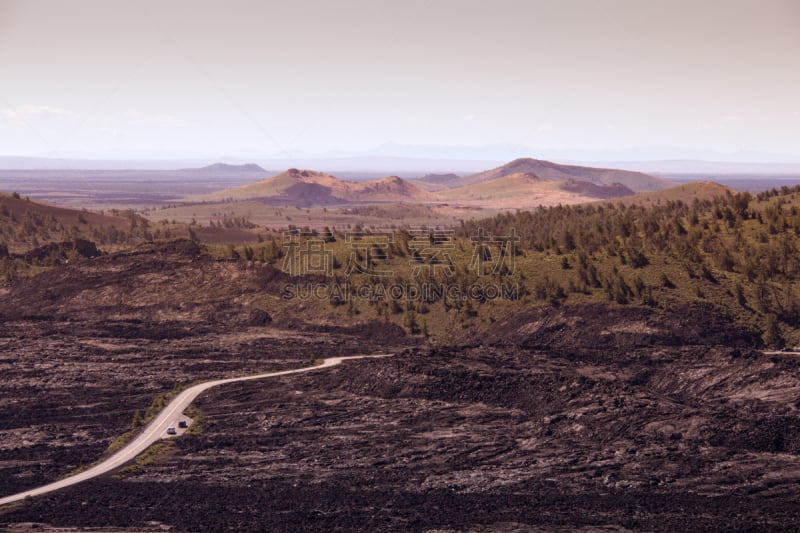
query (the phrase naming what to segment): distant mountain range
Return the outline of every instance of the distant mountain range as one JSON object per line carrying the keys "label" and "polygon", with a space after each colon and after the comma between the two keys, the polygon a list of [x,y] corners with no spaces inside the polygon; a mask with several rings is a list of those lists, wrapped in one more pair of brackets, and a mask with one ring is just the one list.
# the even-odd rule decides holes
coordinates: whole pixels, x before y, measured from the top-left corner
{"label": "distant mountain range", "polygon": [[[572,203],[633,195],[637,192],[664,189],[674,184],[664,179],[637,172],[556,164],[551,162],[527,158],[522,158],[489,170],[464,176],[453,174],[429,174],[417,180],[406,180],[396,176],[357,182],[340,179],[324,172],[292,168],[277,175],[250,184],[190,198],[191,201],[230,201],[255,200],[272,204],[305,206],[356,203],[408,202],[421,203],[457,203],[486,207],[530,207],[558,202]],[[229,166],[213,165],[205,168],[230,171]],[[253,172],[258,173],[259,168],[254,165]]]}
{"label": "distant mountain range", "polygon": [[800,175],[800,158],[777,154],[761,153],[722,153],[709,151],[668,148],[657,149],[560,151],[535,149],[514,145],[495,145],[472,147],[430,147],[387,144],[370,150],[309,153],[277,154],[271,157],[236,157],[169,159],[106,159],[0,156],[0,169],[27,170],[168,170],[196,169],[219,161],[234,167],[246,164],[256,164],[265,169],[314,168],[320,171],[357,178],[374,177],[396,174],[406,178],[418,178],[430,174],[472,174],[534,152],[544,159],[572,165],[613,168],[660,174],[697,174]]}

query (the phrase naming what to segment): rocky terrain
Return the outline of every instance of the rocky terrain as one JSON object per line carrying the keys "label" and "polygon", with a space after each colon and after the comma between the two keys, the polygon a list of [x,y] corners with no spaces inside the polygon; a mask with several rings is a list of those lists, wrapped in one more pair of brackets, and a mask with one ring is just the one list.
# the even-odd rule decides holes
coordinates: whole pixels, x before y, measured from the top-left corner
{"label": "rocky terrain", "polygon": [[100,458],[118,437],[135,428],[134,419],[178,388],[199,381],[310,365],[313,358],[369,352],[401,340],[404,334],[388,326],[365,323],[355,327],[327,327],[324,332],[295,320],[290,328],[263,311],[236,300],[254,290],[269,294],[271,278],[282,274],[270,268],[267,273],[241,264],[213,260],[200,254],[198,246],[186,241],[94,258],[49,271],[0,290],[0,372],[0,493],[5,495],[53,481]]}
{"label": "rocky terrain", "polygon": [[[312,356],[392,352],[394,359],[352,361],[322,372],[219,387],[196,401],[197,430],[150,452],[122,471],[0,511],[0,525],[33,524],[78,528],[260,531],[337,530],[345,531],[618,530],[682,531],[792,529],[799,521],[800,444],[798,359],[792,355],[766,356],[759,350],[761,338],[703,305],[663,310],[597,305],[533,308],[499,321],[455,347],[425,347],[388,324],[321,327],[277,317],[246,304],[241,294],[253,289],[271,295],[280,274],[241,262],[214,261],[197,253],[190,243],[174,243],[160,248],[112,255],[54,270],[5,290],[3,297],[0,487],[4,495],[52,480],[95,460],[160,395],[194,380],[308,365]],[[118,264],[118,276],[93,276]],[[127,295],[111,305],[109,294]]]}

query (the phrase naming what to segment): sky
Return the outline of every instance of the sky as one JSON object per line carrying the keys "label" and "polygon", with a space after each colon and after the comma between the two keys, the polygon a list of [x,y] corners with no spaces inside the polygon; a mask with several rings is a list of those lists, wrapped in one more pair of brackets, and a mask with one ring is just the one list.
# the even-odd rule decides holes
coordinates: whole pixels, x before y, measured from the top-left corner
{"label": "sky", "polygon": [[479,0],[346,0],[240,1],[0,0],[0,155],[109,158],[246,157],[289,157],[301,154],[354,155],[371,151],[435,155],[438,147],[512,147],[533,152],[571,154],[606,153],[643,159],[712,153],[720,156],[800,161],[800,0]]}

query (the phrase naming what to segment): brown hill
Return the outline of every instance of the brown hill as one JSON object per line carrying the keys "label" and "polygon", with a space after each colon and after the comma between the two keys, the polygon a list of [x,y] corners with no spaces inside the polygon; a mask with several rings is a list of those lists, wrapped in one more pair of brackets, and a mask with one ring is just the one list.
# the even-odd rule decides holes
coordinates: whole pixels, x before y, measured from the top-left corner
{"label": "brown hill", "polygon": [[397,176],[391,176],[384,178],[355,183],[353,183],[352,192],[359,201],[390,201],[413,200],[427,200],[431,198],[429,194],[412,183]]}
{"label": "brown hill", "polygon": [[632,190],[620,184],[607,185],[597,185],[591,182],[571,180],[559,181],[545,180],[532,173],[515,173],[493,179],[437,192],[439,198],[448,201],[503,209],[516,208],[532,208],[549,205],[582,203],[635,194]]}
{"label": "brown hill", "polygon": [[633,190],[619,183],[607,185],[599,185],[589,182],[583,181],[569,180],[562,183],[561,187],[563,190],[586,196],[590,196],[596,198],[605,199],[631,196],[637,194]]}
{"label": "brown hill", "polygon": [[316,172],[291,168],[282,173],[256,182],[199,196],[189,197],[190,200],[216,201],[231,200],[263,199],[274,198],[283,196],[291,198],[303,195],[302,187],[294,187],[300,184],[315,184],[328,189],[344,189],[344,184],[335,177]]}
{"label": "brown hill", "polygon": [[431,195],[410,182],[396,176],[360,182],[348,181],[320,172],[291,168],[275,176],[250,184],[191,198],[191,200],[214,201],[255,199],[269,203],[292,205],[316,205],[374,202],[396,202],[412,200],[429,200]]}
{"label": "brown hill", "polygon": [[494,179],[461,186],[440,192],[440,196],[447,199],[492,199],[512,197],[519,197],[526,194],[542,193],[557,190],[559,186],[554,182],[546,183],[533,173],[515,173],[498,177]]}
{"label": "brown hill", "polygon": [[660,190],[673,185],[670,181],[638,172],[611,169],[565,165],[529,158],[521,158],[496,168],[461,178],[457,181],[451,182],[456,186],[464,186],[494,180],[501,177],[516,174],[534,174],[543,180],[552,181],[582,181],[605,186],[620,184],[636,192]]}

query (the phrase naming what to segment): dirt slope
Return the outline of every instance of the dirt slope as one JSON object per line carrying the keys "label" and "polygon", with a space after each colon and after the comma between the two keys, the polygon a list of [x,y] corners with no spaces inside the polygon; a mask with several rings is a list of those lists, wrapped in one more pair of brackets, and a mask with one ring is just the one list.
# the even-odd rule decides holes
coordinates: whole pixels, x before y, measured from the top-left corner
{"label": "dirt slope", "polygon": [[520,158],[497,168],[463,177],[457,183],[461,186],[493,180],[505,176],[522,173],[533,174],[544,180],[553,181],[566,181],[571,180],[592,182],[597,185],[612,185],[616,183],[621,184],[637,192],[657,190],[669,187],[672,183],[667,180],[638,172],[560,164],[547,161],[528,158]]}

